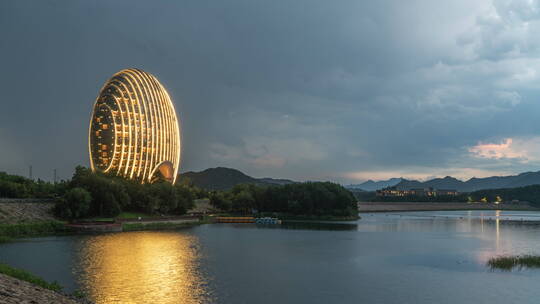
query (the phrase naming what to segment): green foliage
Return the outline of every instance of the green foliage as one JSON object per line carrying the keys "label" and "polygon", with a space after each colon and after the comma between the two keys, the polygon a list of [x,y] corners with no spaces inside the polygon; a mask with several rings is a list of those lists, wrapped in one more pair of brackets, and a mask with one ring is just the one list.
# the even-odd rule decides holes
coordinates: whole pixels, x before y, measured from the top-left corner
{"label": "green foliage", "polygon": [[487,263],[488,266],[493,269],[499,269],[509,271],[516,267],[521,268],[525,267],[532,268],[540,268],[540,256],[525,255],[523,256],[501,256],[490,259]]}
{"label": "green foliage", "polygon": [[105,175],[92,173],[89,169],[79,166],[78,166],[70,183],[70,187],[75,188],[80,187],[90,192],[92,198],[88,214],[92,216],[107,216],[112,217],[118,215],[120,212],[121,206],[128,206],[130,203],[130,199],[123,184],[123,180]]}
{"label": "green foliage", "polygon": [[372,201],[376,199],[376,192],[374,191],[364,191],[357,189],[353,189],[351,190],[350,190],[358,201],[369,202],[367,201]]}
{"label": "green foliage", "polygon": [[6,264],[0,263],[0,273],[31,283],[50,290],[57,291],[61,291],[63,287],[56,282],[56,281],[51,283],[46,281],[45,280],[26,271],[21,269],[14,268]]}
{"label": "green foliage", "polygon": [[73,297],[74,297],[78,299],[84,299],[88,296],[87,295],[84,291],[80,290],[76,290],[72,293]]}
{"label": "green foliage", "polygon": [[470,193],[470,197],[471,197],[473,201],[479,201],[485,198],[487,202],[504,201],[510,201],[514,200],[525,201],[535,204],[540,204],[540,185],[532,185],[528,186],[515,188],[497,189],[481,190]]}
{"label": "green foliage", "polygon": [[99,216],[100,215],[107,217],[115,217],[119,215],[121,211],[120,205],[114,193],[108,192],[103,194],[103,199],[99,202],[100,208]]}
{"label": "green foliage", "polygon": [[223,192],[218,191],[214,191],[209,194],[210,204],[214,206],[216,208],[220,210],[231,210],[232,206],[232,201],[230,200],[228,195],[227,195]]}
{"label": "green foliage", "polygon": [[9,242],[13,241],[13,238],[5,236],[0,236],[0,244]]}
{"label": "green foliage", "polygon": [[118,218],[125,219],[135,219],[140,217],[143,218],[149,217],[149,214],[141,212],[123,212],[118,215]]}
{"label": "green foliage", "polygon": [[240,191],[232,196],[232,208],[233,210],[238,212],[249,213],[250,209],[252,209],[255,205],[255,200],[250,190],[249,189],[245,189]]}
{"label": "green foliage", "polygon": [[263,212],[272,212],[295,215],[316,216],[322,216],[329,215],[346,217],[351,216],[356,217],[358,213],[355,198],[350,191],[337,184],[328,182],[308,182],[271,186],[259,186],[251,184],[242,184],[234,186],[230,191],[224,192],[212,192],[210,196],[210,203],[217,208],[228,212],[239,213],[248,213],[252,211]]}
{"label": "green foliage", "polygon": [[41,222],[24,223],[14,224],[0,224],[0,237],[6,237],[10,238],[19,237],[24,237],[44,235],[56,233],[65,231],[65,227],[63,222],[55,221],[43,221]]}
{"label": "green foliage", "polygon": [[54,210],[55,214],[61,218],[71,219],[80,218],[87,216],[90,209],[90,204],[92,200],[90,193],[86,190],[79,187],[75,187],[66,192],[62,198],[57,200],[55,206]]}
{"label": "green foliage", "polygon": [[0,172],[0,197],[15,198],[54,198],[63,194],[66,189],[67,183],[64,181],[55,184],[43,181],[39,179],[35,181],[16,175],[10,175],[4,172]]}
{"label": "green foliage", "polygon": [[[101,216],[110,217],[117,217],[122,211],[143,212],[147,214],[185,214],[193,205],[194,199],[206,194],[203,190],[184,184],[172,185],[167,182],[158,182],[150,184],[140,184],[140,182],[132,180],[128,180],[118,176],[96,173],[84,167],[78,166],[72,179],[69,184],[70,189],[82,188],[90,193],[91,198],[88,210],[84,216],[90,216],[97,217]],[[59,205],[65,209],[69,209],[65,203]],[[78,218],[72,215],[66,218]],[[69,215],[70,211],[63,211]]]}

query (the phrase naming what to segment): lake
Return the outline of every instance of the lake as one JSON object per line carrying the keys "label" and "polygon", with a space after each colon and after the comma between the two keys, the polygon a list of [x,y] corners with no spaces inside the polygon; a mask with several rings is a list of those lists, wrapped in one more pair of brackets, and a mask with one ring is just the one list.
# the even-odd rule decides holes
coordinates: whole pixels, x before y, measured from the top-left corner
{"label": "lake", "polygon": [[360,221],[343,223],[285,223],[280,226],[258,226],[250,224],[211,224],[177,231],[157,232],[132,232],[95,235],[35,238],[0,245],[0,261],[32,272],[48,280],[56,280],[69,291],[81,290],[97,303],[506,303],[538,303],[540,296],[540,270],[524,270],[508,272],[490,270],[484,265],[489,258],[503,254],[540,254],[540,225],[505,223],[506,219],[527,220],[540,219],[540,212],[469,211],[419,212],[363,214]]}

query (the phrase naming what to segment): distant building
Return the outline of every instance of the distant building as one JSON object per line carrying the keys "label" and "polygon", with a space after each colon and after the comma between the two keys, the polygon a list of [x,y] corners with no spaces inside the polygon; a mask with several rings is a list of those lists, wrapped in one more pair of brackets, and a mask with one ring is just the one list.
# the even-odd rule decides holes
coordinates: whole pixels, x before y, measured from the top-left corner
{"label": "distant building", "polygon": [[388,197],[392,197],[415,196],[454,196],[459,194],[457,190],[443,189],[435,189],[430,187],[428,188],[415,189],[401,190],[394,187],[390,187],[381,190],[377,190],[376,193],[377,196]]}
{"label": "distant building", "polygon": [[437,188],[436,193],[438,196],[445,195],[452,195],[454,196],[459,194],[457,190],[449,189],[438,189]]}
{"label": "distant building", "polygon": [[115,74],[106,82],[95,101],[89,127],[89,143],[90,164],[92,171],[108,172],[145,183],[152,182],[158,179],[164,179],[174,184],[180,163],[180,130],[175,110],[169,95],[157,78],[150,74],[137,69],[126,69]]}

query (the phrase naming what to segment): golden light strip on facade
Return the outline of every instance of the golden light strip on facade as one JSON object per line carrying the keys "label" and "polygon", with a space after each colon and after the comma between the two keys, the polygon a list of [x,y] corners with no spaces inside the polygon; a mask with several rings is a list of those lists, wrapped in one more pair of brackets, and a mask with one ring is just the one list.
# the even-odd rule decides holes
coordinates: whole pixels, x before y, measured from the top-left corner
{"label": "golden light strip on facade", "polygon": [[[120,158],[117,165],[115,169],[117,170],[117,174],[120,174],[120,172],[124,159],[124,155],[125,155],[124,151],[126,146],[125,143],[126,124],[124,120],[124,111],[122,110],[121,103],[124,102],[124,96],[117,97],[115,96],[114,98],[116,103],[118,107],[118,111],[120,112],[121,130],[121,137],[120,154]],[[120,92],[123,90],[119,87],[115,85],[117,84],[112,83],[111,86],[115,88]],[[117,148],[118,142],[115,142],[115,151]],[[110,167],[109,169],[104,172],[107,172],[110,170]],[[94,170],[94,167],[91,168]],[[111,168],[113,168],[112,165]]]}
{"label": "golden light strip on facade", "polygon": [[89,144],[90,164],[92,171],[112,172],[125,177],[139,180],[143,182],[151,182],[157,178],[161,178],[175,183],[180,163],[180,127],[172,101],[168,93],[159,81],[152,75],[138,69],[127,69],[114,74],[101,89],[93,108],[89,131]]}
{"label": "golden light strip on facade", "polygon": [[159,96],[159,101],[156,105],[158,116],[157,114],[159,124],[157,129],[159,133],[158,144],[158,150],[160,159],[164,158],[165,147],[164,142],[164,128],[163,113],[162,108],[163,98],[162,93],[157,87],[154,82],[154,87]]}
{"label": "golden light strip on facade", "polygon": [[177,177],[180,164],[181,154],[181,142],[180,123],[176,115],[176,111],[171,99],[168,93],[160,83],[160,85],[163,91],[166,94],[166,98],[168,102],[170,107],[173,127],[173,132],[176,136],[175,141],[173,148],[173,153],[172,157],[176,160],[172,163],[177,163],[179,166],[175,167],[173,184],[175,182]]}
{"label": "golden light strip on facade", "polygon": [[[152,153],[150,153],[151,157],[151,163],[153,164],[155,161],[156,155],[155,151],[157,151],[156,130],[155,126],[157,125],[156,118],[156,109],[155,102],[151,102],[150,105],[152,115],[151,116],[151,132],[152,130],[151,136],[152,134],[151,140],[152,144],[150,147]],[[148,82],[147,86],[150,90],[152,98],[152,100],[157,100],[157,95],[150,82],[149,84]],[[148,179],[151,179],[151,171],[149,175],[148,173]],[[149,79],[148,74],[144,74],[145,77]],[[149,169],[152,170],[152,168]]]}
{"label": "golden light strip on facade", "polygon": [[[145,143],[148,143],[149,131],[150,129],[148,120],[150,116],[148,114],[148,109],[146,103],[142,103],[144,110],[144,116],[139,118],[142,127],[144,122],[144,126],[143,128],[145,132],[141,131],[141,136],[143,139],[143,147],[140,154],[140,159],[139,161],[141,165],[139,166],[137,175],[140,176],[142,171],[142,180],[146,179],[147,170],[148,156],[147,149]],[[139,75],[138,71],[134,70],[134,75],[140,83],[144,83],[146,85],[142,86],[144,92],[140,92],[144,95],[144,98],[149,98],[149,93],[147,89],[147,86],[143,79]],[[145,157],[144,161],[143,163],[143,156]],[[139,90],[142,87],[138,86]],[[144,168],[142,165],[144,163]]]}
{"label": "golden light strip on facade", "polygon": [[[136,120],[136,113],[140,113],[140,108],[141,107],[137,106],[137,112],[135,109],[135,104],[139,105],[139,100],[143,96],[138,96],[137,91],[134,87],[137,87],[137,83],[135,81],[135,85],[131,82],[129,78],[130,74],[126,73],[123,78],[129,85],[131,89],[130,94],[130,102],[132,110],[130,117],[130,126],[133,125],[133,133],[135,134],[130,134],[130,139],[134,137],[134,145],[132,146],[130,142],[130,150],[129,156],[133,146],[133,155],[132,165],[126,167],[126,176],[127,172],[131,168],[129,175],[130,178],[133,178],[134,171],[138,164],[136,161],[137,157],[137,151],[140,151],[138,144],[139,138],[138,134],[139,126]],[[131,160],[130,156],[127,158]],[[132,133],[131,129],[129,133]]]}
{"label": "golden light strip on facade", "polygon": [[[110,165],[103,171],[106,172],[112,167],[113,162],[112,161],[108,164]],[[113,143],[117,144],[116,143],[116,132],[113,132]],[[107,105],[103,105],[105,106],[109,109],[111,113],[113,112],[111,108]],[[114,149],[113,152],[113,157],[112,157],[114,160],[114,154],[115,156],[116,149]],[[116,126],[113,122],[113,130],[115,130]]]}
{"label": "golden light strip on facade", "polygon": [[[138,121],[139,119],[139,129],[141,141],[140,144],[141,148],[136,151],[139,151],[139,155],[137,165],[137,176],[141,176],[142,162],[142,158],[145,153],[143,153],[144,145],[143,145],[145,138],[143,135],[143,120],[146,124],[146,120],[143,116],[143,113],[141,113],[141,104],[137,98],[137,107],[139,110]],[[142,98],[146,98],[146,96],[139,85],[140,81],[139,79],[135,79],[136,75],[135,72],[132,76],[132,74],[128,74],[129,77],[135,82],[137,89],[139,92]],[[131,179],[134,172],[132,170],[131,177]],[[142,178],[144,181],[144,172]]]}

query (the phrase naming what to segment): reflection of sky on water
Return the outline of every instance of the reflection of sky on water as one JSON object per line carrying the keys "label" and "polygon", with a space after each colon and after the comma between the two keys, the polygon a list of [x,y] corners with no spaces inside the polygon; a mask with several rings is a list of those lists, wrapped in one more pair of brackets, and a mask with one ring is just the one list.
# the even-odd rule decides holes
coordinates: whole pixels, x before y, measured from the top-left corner
{"label": "reflection of sky on water", "polygon": [[473,252],[477,263],[484,264],[491,258],[495,256],[511,254],[512,255],[540,253],[540,244],[530,240],[540,237],[540,212],[520,211],[482,210],[484,211],[442,211],[379,213],[369,213],[363,214],[358,226],[358,231],[384,231],[407,232],[454,232],[463,238],[470,238],[476,240],[478,247]]}
{"label": "reflection of sky on water", "polygon": [[406,218],[416,219],[421,218],[436,218],[459,219],[475,219],[494,220],[496,219],[518,221],[540,221],[540,213],[533,211],[513,211],[491,210],[470,210],[466,211],[429,211],[407,212],[373,213],[369,213],[361,214],[365,217],[369,217],[375,215],[380,216]]}
{"label": "reflection of sky on water", "polygon": [[540,270],[528,270],[508,272],[493,271],[484,265],[488,258],[502,254],[540,253],[540,225],[524,224],[508,221],[505,217],[538,216],[527,212],[470,211],[452,212],[415,212],[363,214],[361,221],[345,223],[286,223],[280,226],[263,226],[248,224],[217,224],[166,232],[139,232],[98,235],[42,238],[0,245],[0,261],[28,270],[50,280],[57,280],[71,291],[82,288],[98,303],[379,303],[383,304],[480,303],[500,304],[507,303],[537,303],[540,296],[539,282]]}

